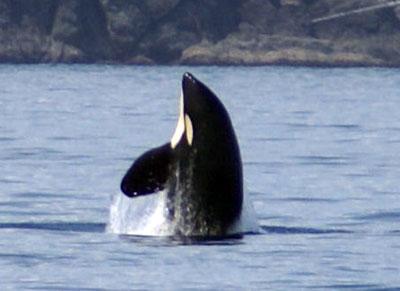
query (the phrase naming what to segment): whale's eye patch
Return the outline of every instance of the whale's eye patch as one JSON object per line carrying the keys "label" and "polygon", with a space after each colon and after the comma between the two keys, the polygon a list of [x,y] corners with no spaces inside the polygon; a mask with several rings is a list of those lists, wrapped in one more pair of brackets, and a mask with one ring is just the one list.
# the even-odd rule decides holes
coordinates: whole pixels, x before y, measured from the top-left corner
{"label": "whale's eye patch", "polygon": [[192,123],[190,118],[186,113],[185,115],[185,129],[187,141],[190,146],[192,145],[193,139],[193,128]]}

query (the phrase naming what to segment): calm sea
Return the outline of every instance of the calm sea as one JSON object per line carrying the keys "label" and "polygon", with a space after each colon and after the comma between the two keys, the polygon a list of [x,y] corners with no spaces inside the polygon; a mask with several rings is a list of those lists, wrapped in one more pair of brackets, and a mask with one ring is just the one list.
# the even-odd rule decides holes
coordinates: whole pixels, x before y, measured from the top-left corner
{"label": "calm sea", "polygon": [[[155,67],[31,65],[23,66],[1,65],[0,73],[0,290],[268,290],[394,290],[400,286],[400,72],[395,69],[323,69],[268,67],[193,67]],[[240,238],[216,241],[183,241],[162,237],[123,236],[106,232],[112,198],[118,191],[120,180],[134,159],[147,149],[168,141],[173,133],[177,117],[181,76],[188,69],[213,89],[226,105],[236,129],[243,157],[246,185],[252,199],[261,229],[260,233]]]}

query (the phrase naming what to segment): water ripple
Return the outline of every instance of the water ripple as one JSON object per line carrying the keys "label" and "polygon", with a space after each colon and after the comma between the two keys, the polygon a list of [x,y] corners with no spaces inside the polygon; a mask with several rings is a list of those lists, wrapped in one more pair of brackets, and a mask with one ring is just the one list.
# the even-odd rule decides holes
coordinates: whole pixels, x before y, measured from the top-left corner
{"label": "water ripple", "polygon": [[[78,287],[71,287],[69,283],[68,285],[58,285],[46,286],[46,285],[34,287],[31,287],[28,289],[33,290],[44,290],[49,291],[51,290],[56,291],[60,290],[69,291],[103,291],[108,290],[110,289],[98,288]],[[121,289],[119,290],[123,290],[125,289]]]}
{"label": "water ripple", "polygon": [[272,226],[267,226],[263,225],[265,226],[261,226],[261,228],[264,233],[273,234],[349,234],[354,232],[346,230],[338,229],[320,229],[316,228],[300,227],[294,227]]}
{"label": "water ripple", "polygon": [[287,197],[285,198],[268,198],[268,200],[274,201],[291,202],[310,203],[338,203],[343,201],[339,199],[322,198],[302,197]]}
{"label": "water ripple", "polygon": [[20,198],[32,198],[36,199],[41,198],[52,198],[50,199],[59,198],[69,198],[72,196],[69,194],[64,194],[41,192],[29,191],[31,192],[21,192],[13,194],[13,196]]}
{"label": "water ripple", "polygon": [[369,220],[388,221],[400,221],[400,211],[380,211],[382,212],[378,212],[364,215],[355,216],[354,219],[359,220]]}
{"label": "water ripple", "polygon": [[10,137],[0,137],[0,142],[10,142],[18,140],[16,139],[18,138]]}
{"label": "water ripple", "polygon": [[341,129],[346,130],[361,131],[362,129],[363,128],[359,125],[355,124],[329,124],[325,125],[317,125],[316,127],[324,128],[328,128]]}
{"label": "water ripple", "polygon": [[335,165],[339,166],[346,165],[350,165],[352,159],[342,156],[333,156],[313,155],[299,156],[301,155],[297,156],[293,156],[289,157],[291,158],[298,161],[298,164],[305,165]]}
{"label": "water ripple", "polygon": [[389,289],[382,289],[378,288],[381,286],[374,284],[336,284],[334,285],[314,286],[310,286],[309,289],[322,289],[320,288],[331,290],[339,289],[354,290],[361,290],[359,289],[366,290],[377,290],[375,291],[382,290],[391,290]]}
{"label": "water ripple", "polygon": [[133,243],[141,245],[150,246],[166,246],[189,245],[211,245],[216,246],[220,245],[225,246],[243,244],[245,243],[242,241],[243,235],[239,234],[232,235],[228,236],[218,237],[200,237],[192,236],[194,237],[180,236],[152,236],[130,235],[124,235],[119,236],[124,240]]}
{"label": "water ripple", "polygon": [[11,155],[4,157],[3,160],[12,160],[10,161],[16,160],[37,159],[49,159],[60,156],[63,152],[54,149],[43,147],[33,147],[31,148],[15,148],[11,149]]}
{"label": "water ripple", "polygon": [[104,232],[106,227],[106,223],[81,223],[61,222],[55,223],[51,222],[47,223],[23,222],[21,223],[0,223],[0,229],[14,229],[37,230],[57,231],[72,232],[80,232],[99,233]]}

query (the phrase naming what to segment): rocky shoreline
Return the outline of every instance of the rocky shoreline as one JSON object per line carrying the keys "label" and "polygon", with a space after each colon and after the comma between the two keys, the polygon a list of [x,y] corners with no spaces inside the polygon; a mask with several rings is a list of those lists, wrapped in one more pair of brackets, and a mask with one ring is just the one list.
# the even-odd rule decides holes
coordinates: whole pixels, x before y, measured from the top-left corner
{"label": "rocky shoreline", "polygon": [[[0,0],[0,63],[99,63],[132,64],[239,65],[294,65],[317,66],[373,66],[400,67],[400,6],[395,1],[383,0],[170,0],[138,0],[134,1],[114,0]],[[358,10],[365,7],[373,7],[365,12]],[[334,15],[326,20],[322,17]]]}

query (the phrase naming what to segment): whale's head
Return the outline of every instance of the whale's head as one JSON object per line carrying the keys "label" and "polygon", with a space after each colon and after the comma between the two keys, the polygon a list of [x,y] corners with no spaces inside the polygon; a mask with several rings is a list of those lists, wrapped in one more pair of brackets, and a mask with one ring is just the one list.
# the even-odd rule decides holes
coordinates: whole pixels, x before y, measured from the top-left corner
{"label": "whale's head", "polygon": [[239,147],[229,115],[222,103],[209,88],[189,73],[185,73],[183,77],[178,122],[170,142],[146,152],[135,161],[122,180],[121,187],[122,192],[129,197],[135,197],[148,194],[156,193],[161,190],[167,191],[166,212],[167,218],[174,226],[176,234],[192,236],[224,236],[230,227],[240,218],[243,198],[243,189],[242,166]]}

